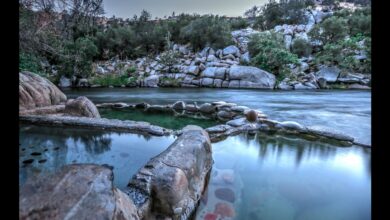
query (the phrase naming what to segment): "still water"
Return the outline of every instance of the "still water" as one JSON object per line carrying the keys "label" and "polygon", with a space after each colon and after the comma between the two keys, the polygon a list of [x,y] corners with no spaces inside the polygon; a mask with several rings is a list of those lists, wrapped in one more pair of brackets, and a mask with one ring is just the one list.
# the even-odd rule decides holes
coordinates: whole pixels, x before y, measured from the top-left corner
{"label": "still water", "polygon": [[235,89],[181,88],[131,88],[96,88],[94,89],[72,89],[64,90],[65,94],[70,98],[74,98],[80,96],[86,96],[96,103],[109,102],[123,102],[132,103],[147,102],[151,104],[170,104],[181,99],[187,103],[197,102],[199,104],[206,102],[221,101],[231,102],[261,110],[272,119],[283,121],[286,120],[293,120],[307,126],[316,125],[326,126],[338,131],[341,131],[354,137],[363,143],[371,144],[371,91],[331,90],[295,91],[242,90]]}
{"label": "still water", "polygon": [[171,136],[156,137],[136,134],[112,132],[75,128],[62,128],[28,125],[21,125],[19,136],[19,184],[22,185],[30,176],[36,176],[40,174],[54,172],[66,164],[81,163],[107,164],[113,166],[114,178],[114,183],[118,188],[123,189],[127,184],[131,178],[150,158],[155,156],[166,149],[175,139]]}
{"label": "still water", "polygon": [[272,136],[263,134],[249,135],[244,134],[231,137],[221,142],[213,144],[213,155],[214,163],[209,184],[197,211],[196,219],[219,219],[260,220],[369,220],[371,215],[371,150],[355,146],[349,147],[336,147],[322,143],[310,142],[291,136]]}

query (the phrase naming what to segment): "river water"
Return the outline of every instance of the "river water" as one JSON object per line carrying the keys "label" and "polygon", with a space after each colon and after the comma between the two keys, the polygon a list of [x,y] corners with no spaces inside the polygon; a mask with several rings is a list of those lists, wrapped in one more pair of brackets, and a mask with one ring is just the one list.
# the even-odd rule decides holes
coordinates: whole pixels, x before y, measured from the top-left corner
{"label": "river water", "polygon": [[282,121],[289,120],[295,121],[307,126],[316,125],[327,126],[337,131],[341,131],[354,137],[359,141],[367,144],[371,143],[371,91],[334,90],[294,91],[243,90],[233,89],[217,89],[199,88],[195,89],[187,88],[155,88],[157,89],[143,88],[128,89],[124,88],[98,88],[94,89],[80,89],[64,90],[65,94],[70,98],[75,98],[79,96],[86,96],[95,103],[110,102],[123,102],[130,103],[147,102],[151,104],[170,104],[181,99],[187,103],[197,102],[199,104],[206,102],[219,101],[233,102],[237,104],[246,106],[263,111],[269,118]]}
{"label": "river water", "polygon": [[[259,133],[254,135],[244,134],[230,137],[225,140],[212,144],[213,164],[209,182],[195,215],[196,220],[234,219],[239,220],[369,220],[371,215],[371,149],[357,146],[345,147],[338,147],[328,143],[304,140],[294,136]],[[183,89],[81,89],[64,91],[70,99],[82,95],[86,96],[96,103],[109,102],[125,102],[129,103],[146,102],[153,104],[166,104],[181,100],[191,104],[195,100],[198,104],[221,100],[261,110],[272,119],[296,121],[305,125],[320,125],[329,127],[351,135],[366,143],[371,142],[371,93],[367,91],[272,91],[246,90]],[[174,141],[174,137],[149,137],[140,135],[72,128],[52,128],[41,126],[22,125],[20,131],[20,171],[19,178],[22,183],[30,176],[34,176],[44,171],[54,171],[66,163],[87,163],[108,164],[114,167],[114,184],[123,190],[132,175],[152,157],[160,153]],[[23,163],[30,160],[34,159],[33,163]]]}

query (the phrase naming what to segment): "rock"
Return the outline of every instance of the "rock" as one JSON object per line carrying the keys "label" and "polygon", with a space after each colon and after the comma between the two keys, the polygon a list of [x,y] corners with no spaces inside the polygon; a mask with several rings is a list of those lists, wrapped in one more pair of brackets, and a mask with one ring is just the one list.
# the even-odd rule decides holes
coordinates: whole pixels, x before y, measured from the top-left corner
{"label": "rock", "polygon": [[229,81],[228,80],[224,80],[223,82],[222,80],[221,88],[228,88],[229,86]]}
{"label": "rock", "polygon": [[79,87],[87,87],[89,84],[87,79],[83,78],[81,79],[79,79],[77,85]]}
{"label": "rock", "polygon": [[240,88],[240,81],[238,80],[231,80],[228,85],[228,88]]}
{"label": "rock", "polygon": [[357,83],[361,82],[361,80],[365,79],[363,74],[354,73],[356,74],[348,73],[341,76],[341,73],[337,80],[338,82],[349,83]]}
{"label": "rock", "polygon": [[217,62],[218,61],[218,57],[217,59],[213,54],[212,56],[211,54],[207,56],[207,61],[210,62]]}
{"label": "rock", "polygon": [[284,41],[286,49],[290,50],[292,42],[292,36],[288,34],[286,35],[284,35]]}
{"label": "rock", "polygon": [[[228,72],[228,78],[231,80],[240,80],[244,81],[243,85],[242,86],[240,82],[238,87],[243,88],[256,88],[273,89],[276,80],[274,75],[258,68],[250,66],[242,66],[236,65],[238,66],[232,66]],[[230,85],[229,83],[229,87],[231,87]]]}
{"label": "rock", "polygon": [[231,128],[233,128],[229,125],[221,124],[223,125],[218,125],[205,129],[207,132],[211,134],[212,133],[222,133],[226,131]]}
{"label": "rock", "polygon": [[208,175],[212,166],[212,150],[210,140],[208,134],[204,130],[197,126],[188,126],[182,129],[182,134],[163,152],[152,159],[134,175],[128,186],[127,193],[133,200],[137,201],[141,218],[147,219],[146,216],[159,215],[162,219],[166,218],[175,219],[188,219],[195,210],[208,181]]}
{"label": "rock", "polygon": [[289,84],[289,82],[287,82],[291,79],[286,78],[284,79],[278,84],[277,88],[283,90],[290,90],[294,89],[294,86]]}
{"label": "rock", "polygon": [[166,112],[170,112],[174,111],[168,106],[164,105],[151,105],[146,109],[145,110],[146,112],[157,113]]}
{"label": "rock", "polygon": [[199,110],[197,106],[193,104],[188,104],[185,106],[185,110],[191,112],[197,112]]}
{"label": "rock", "polygon": [[224,56],[229,55],[227,54],[231,54],[235,56],[239,56],[240,52],[239,48],[235,47],[237,46],[231,45],[223,49],[222,54]]}
{"label": "rock", "polygon": [[206,69],[206,66],[202,63],[200,64],[199,65],[199,70],[202,71]]}
{"label": "rock", "polygon": [[195,75],[195,76],[199,74],[200,71],[198,66],[189,66],[187,72],[189,74]]}
{"label": "rock", "polygon": [[48,80],[36,74],[30,72],[25,71],[19,73],[19,110],[28,109],[32,109],[32,108],[48,106],[61,104],[66,101],[66,97],[64,93],[58,89],[55,85]]}
{"label": "rock", "polygon": [[100,118],[100,115],[98,110],[94,104],[88,98],[84,96],[81,96],[75,99],[70,99],[66,101],[64,113],[69,115],[85,117],[96,118]]}
{"label": "rock", "polygon": [[143,82],[144,87],[158,87],[159,80],[159,76],[155,75],[147,77],[146,77]]}
{"label": "rock", "polygon": [[234,127],[239,127],[244,125],[250,122],[245,118],[243,117],[241,118],[235,119],[227,122],[226,124],[231,126]]}
{"label": "rock", "polygon": [[72,84],[70,79],[65,77],[66,76],[61,76],[59,84],[59,87],[65,88],[67,87],[71,87]]}
{"label": "rock", "polygon": [[231,54],[229,54],[227,55],[222,57],[223,60],[229,60],[227,59],[234,60],[235,60],[235,56]]}
{"label": "rock", "polygon": [[295,84],[293,85],[295,86],[293,86],[295,90],[301,90],[312,89],[316,89],[316,86],[314,85],[299,83]]}
{"label": "rock", "polygon": [[249,108],[245,106],[234,106],[230,109],[235,112],[241,112],[239,113],[246,111],[244,110],[249,110]]}
{"label": "rock", "polygon": [[340,141],[344,141],[353,142],[354,140],[354,138],[342,133],[326,127],[320,126],[309,126],[307,128],[309,132],[316,135],[321,136],[332,139],[335,139]]}
{"label": "rock", "polygon": [[201,81],[201,85],[207,87],[212,87],[213,85],[214,79],[212,78],[202,78]]}
{"label": "rock", "polygon": [[209,55],[215,55],[215,51],[210,47],[205,47],[199,54],[201,55],[199,56],[206,57]]}
{"label": "rock", "polygon": [[223,80],[221,79],[214,79],[213,86],[217,88],[221,88]]}
{"label": "rock", "polygon": [[332,66],[334,67],[329,67],[321,65],[319,69],[320,69],[316,74],[317,78],[323,78],[328,82],[332,82],[330,83],[336,82],[337,79],[341,71],[339,68]]}
{"label": "rock", "polygon": [[144,103],[137,103],[135,106],[136,109],[145,109],[149,107],[151,105],[147,103],[142,102]]}
{"label": "rock", "polygon": [[98,66],[96,70],[97,75],[98,74],[102,74],[101,75],[106,73],[106,72],[103,67],[99,66]]}
{"label": "rock", "polygon": [[276,126],[279,127],[289,130],[304,131],[306,131],[306,127],[296,122],[292,121],[283,121],[285,122],[281,122]]}
{"label": "rock", "polygon": [[320,88],[323,89],[327,89],[328,87],[327,86],[326,79],[322,78],[319,78],[317,81],[319,85]]}
{"label": "rock", "polygon": [[113,173],[110,168],[102,166],[87,164],[75,164],[73,165],[66,165],[54,174],[50,175],[38,176],[34,181],[30,180],[25,183],[20,190],[19,211],[19,219],[111,219],[136,220],[140,219],[137,213],[137,210],[133,202],[121,191],[113,186]]}
{"label": "rock", "polygon": [[220,119],[224,120],[228,119],[232,119],[236,114],[234,112],[226,111],[222,111],[224,110],[220,111],[217,113],[217,117]]}
{"label": "rock", "polygon": [[256,111],[252,110],[250,110],[244,115],[246,116],[246,120],[250,122],[256,122],[257,120],[258,115]]}
{"label": "rock", "polygon": [[173,109],[178,110],[184,110],[185,108],[185,103],[182,101],[178,101],[176,102],[172,105],[172,107]]}
{"label": "rock", "polygon": [[226,69],[227,68],[219,67],[208,67],[202,72],[202,76],[205,77],[212,78],[225,79]]}
{"label": "rock", "polygon": [[229,188],[218,188],[214,193],[217,198],[231,203],[234,203],[236,198],[235,197],[235,193]]}
{"label": "rock", "polygon": [[369,89],[367,90],[372,89],[368,86],[357,84],[352,84],[348,86],[348,89]]}
{"label": "rock", "polygon": [[250,63],[250,56],[249,52],[247,52],[243,54],[240,58],[240,62],[247,63],[247,64]]}
{"label": "rock", "polygon": [[199,106],[199,111],[203,113],[210,114],[215,112],[216,110],[216,106],[209,103],[205,103]]}

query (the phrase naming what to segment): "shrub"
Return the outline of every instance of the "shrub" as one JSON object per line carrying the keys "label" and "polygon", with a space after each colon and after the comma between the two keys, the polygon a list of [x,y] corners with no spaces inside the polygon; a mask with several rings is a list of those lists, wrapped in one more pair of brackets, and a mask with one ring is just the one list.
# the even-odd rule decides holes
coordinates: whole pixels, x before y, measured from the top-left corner
{"label": "shrub", "polygon": [[291,53],[285,48],[282,35],[271,32],[263,32],[259,34],[253,35],[248,45],[248,49],[251,56],[251,63],[256,66],[258,66],[263,69],[270,72],[274,73],[277,75],[284,75],[289,73],[289,69],[285,66],[288,64],[294,64],[298,63],[298,57],[294,54]]}
{"label": "shrub", "polygon": [[43,70],[40,64],[40,60],[36,55],[29,53],[25,53],[21,52],[19,55],[19,71],[30,71],[36,73],[40,75],[45,75]]}
{"label": "shrub", "polygon": [[129,77],[125,74],[121,75],[113,74],[108,74],[106,75],[94,77],[91,81],[92,84],[97,84],[103,86],[117,86],[126,85],[132,81],[134,81],[134,76],[133,78],[127,78]]}
{"label": "shrub", "polygon": [[231,36],[231,31],[229,23],[224,19],[218,16],[208,15],[196,19],[192,21],[186,26],[181,29],[180,35],[183,40],[187,42],[190,42],[194,50],[198,50],[202,49],[207,46],[215,48],[222,48],[229,45],[233,43]]}
{"label": "shrub", "polygon": [[[316,62],[320,64],[333,65],[338,65],[342,70],[355,72],[370,73],[371,71],[371,48],[370,44],[371,38],[367,37],[366,38],[361,35],[357,35],[359,36],[352,37],[348,39],[344,39],[334,43],[329,43],[324,46],[323,50],[318,54],[316,58]],[[356,51],[362,51],[366,51],[367,59],[361,61],[356,59],[355,60]],[[361,43],[364,41],[364,44]]]}
{"label": "shrub", "polygon": [[306,40],[301,38],[298,38],[293,40],[291,47],[292,52],[296,54],[301,57],[304,56],[309,56],[312,52],[312,47],[309,41]]}
{"label": "shrub", "polygon": [[126,71],[126,72],[128,75],[132,75],[136,72],[137,68],[134,66],[129,67]]}
{"label": "shrub", "polygon": [[177,64],[178,63],[179,53],[177,51],[169,50],[170,51],[166,51],[160,54],[160,63],[169,70],[166,71],[171,72],[173,67],[173,66]]}
{"label": "shrub", "polygon": [[326,19],[318,25],[317,25],[309,32],[309,36],[313,38],[314,39],[322,41],[325,44],[330,42],[334,42],[342,39],[347,36],[348,32],[348,29],[346,28],[348,25],[347,19],[335,16],[333,16]]}
{"label": "shrub", "polygon": [[234,30],[243,29],[249,26],[249,24],[247,20],[241,17],[237,17],[239,18],[233,19],[234,20],[230,21],[231,29]]}

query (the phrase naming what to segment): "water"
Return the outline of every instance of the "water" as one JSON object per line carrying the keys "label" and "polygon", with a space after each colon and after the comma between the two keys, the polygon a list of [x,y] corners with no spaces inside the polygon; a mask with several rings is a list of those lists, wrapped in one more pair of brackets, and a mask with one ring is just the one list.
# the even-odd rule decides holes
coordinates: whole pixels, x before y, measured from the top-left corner
{"label": "water", "polygon": [[251,108],[262,110],[269,118],[282,121],[287,120],[293,120],[308,126],[313,125],[319,125],[326,126],[338,131],[341,131],[356,138],[361,142],[371,144],[371,91],[331,90],[295,91],[242,90],[233,89],[181,88],[136,88],[132,89],[118,88],[96,88],[94,89],[85,89],[63,90],[69,98],[74,98],[78,96],[86,96],[96,103],[109,102],[125,102],[132,103],[147,102],[151,104],[170,104],[181,99],[187,103],[197,102],[199,103],[217,101],[221,100],[247,106]]}
{"label": "water", "polygon": [[[19,181],[20,187],[29,177],[39,175],[45,173],[50,173],[54,172],[66,164],[81,163],[107,164],[113,166],[114,178],[114,183],[119,189],[124,189],[133,175],[152,157],[156,156],[163,151],[174,141],[174,137],[170,136],[159,137],[134,134],[113,132],[76,128],[62,128],[28,125],[20,125],[19,145]],[[26,162],[32,159],[35,160],[30,164]]]}
{"label": "water", "polygon": [[196,219],[216,219],[217,214],[223,214],[227,219],[254,220],[369,220],[371,215],[371,150],[355,146],[349,147],[336,147],[326,144],[307,141],[293,137],[285,137],[264,135],[248,136],[244,134],[232,137],[221,142],[213,144],[213,155],[214,163],[208,188],[203,197],[197,212]]}
{"label": "water", "polygon": [[180,115],[174,116],[173,114],[165,113],[147,113],[142,110],[132,109],[120,109],[100,108],[99,111],[100,115],[104,118],[126,120],[143,121],[166,128],[176,130],[181,129],[187,125],[191,124],[192,125],[197,125],[203,128],[207,128],[219,124],[217,120],[198,118],[194,118],[187,116],[183,116],[185,115],[179,116]]}

